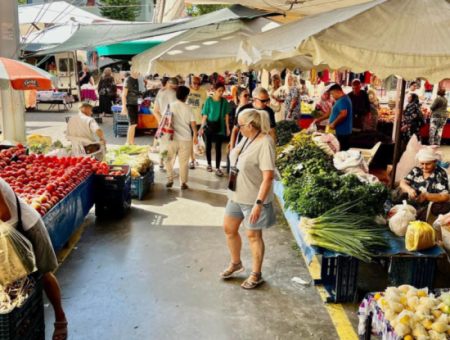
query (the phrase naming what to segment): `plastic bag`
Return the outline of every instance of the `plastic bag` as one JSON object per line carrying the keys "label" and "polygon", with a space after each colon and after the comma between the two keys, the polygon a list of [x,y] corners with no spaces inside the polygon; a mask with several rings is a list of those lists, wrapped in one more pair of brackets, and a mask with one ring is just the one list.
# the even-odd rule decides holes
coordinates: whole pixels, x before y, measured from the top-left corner
{"label": "plastic bag", "polygon": [[303,133],[307,135],[311,135],[315,133],[316,131],[317,133],[317,127],[315,123],[313,122],[308,128],[308,129],[302,131],[302,133]]}
{"label": "plastic bag", "polygon": [[202,136],[198,136],[198,144],[194,145],[194,153],[197,155],[201,156],[205,154],[205,144]]}
{"label": "plastic bag", "polygon": [[427,223],[419,221],[410,222],[405,237],[405,246],[408,251],[416,251],[430,248],[435,245],[435,232],[432,226]]}
{"label": "plastic bag", "polygon": [[313,133],[312,141],[325,153],[330,156],[334,156],[336,153],[340,151],[340,145],[337,139],[333,134],[315,132],[317,133]]}
{"label": "plastic bag", "polygon": [[399,236],[405,236],[410,222],[415,221],[415,214],[412,213],[405,200],[404,200],[402,205],[397,205],[397,213],[389,220],[389,224],[390,230]]}
{"label": "plastic bag", "polygon": [[7,223],[0,221],[0,284],[4,286],[14,282],[28,275],[37,270],[33,247],[29,240],[24,237],[21,233]]}
{"label": "plastic bag", "polygon": [[[404,206],[402,205],[404,204],[399,204],[401,205],[397,205],[391,208],[388,214],[388,219],[390,219],[397,213],[399,208]],[[413,206],[409,205],[408,204],[408,208],[414,216],[416,216],[417,212],[415,208]]]}
{"label": "plastic bag", "polygon": [[350,150],[346,151],[337,152],[334,157],[333,162],[336,169],[341,171],[346,174],[363,175],[368,173],[369,171],[367,164],[359,151]]}
{"label": "plastic bag", "polygon": [[450,226],[450,213],[449,213],[445,215],[439,215],[438,217],[433,224],[433,230],[434,228],[436,234],[436,238],[439,240],[442,240],[442,227],[446,227]]}

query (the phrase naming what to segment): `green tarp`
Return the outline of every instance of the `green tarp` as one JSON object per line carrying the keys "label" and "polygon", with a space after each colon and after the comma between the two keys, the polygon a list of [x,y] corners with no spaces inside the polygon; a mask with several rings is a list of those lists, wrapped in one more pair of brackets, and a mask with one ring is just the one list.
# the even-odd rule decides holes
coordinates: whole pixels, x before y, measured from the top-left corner
{"label": "green tarp", "polygon": [[125,42],[103,46],[97,47],[95,48],[99,56],[103,56],[111,58],[122,59],[130,60],[132,56],[139,54],[158,45],[164,41],[133,41],[131,42]]}

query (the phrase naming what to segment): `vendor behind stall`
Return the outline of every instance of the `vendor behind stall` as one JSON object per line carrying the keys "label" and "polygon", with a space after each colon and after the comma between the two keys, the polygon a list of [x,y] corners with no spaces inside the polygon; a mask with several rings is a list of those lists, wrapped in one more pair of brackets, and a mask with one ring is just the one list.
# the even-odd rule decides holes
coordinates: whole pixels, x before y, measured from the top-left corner
{"label": "vendor behind stall", "polygon": [[448,177],[446,171],[437,164],[437,159],[435,151],[431,149],[421,149],[416,156],[418,162],[418,166],[414,167],[406,177],[400,183],[400,187],[396,189],[393,195],[393,202],[401,202],[401,200],[407,198],[420,204],[420,208],[417,212],[417,220],[427,221],[428,203],[432,203],[430,213],[435,216],[441,214],[446,214],[450,212],[449,191]]}

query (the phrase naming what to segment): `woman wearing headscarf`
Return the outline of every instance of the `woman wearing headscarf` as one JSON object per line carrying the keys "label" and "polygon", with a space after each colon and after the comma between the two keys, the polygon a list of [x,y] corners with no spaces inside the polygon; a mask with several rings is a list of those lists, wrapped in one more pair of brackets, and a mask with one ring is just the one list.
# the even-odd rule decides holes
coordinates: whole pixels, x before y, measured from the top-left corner
{"label": "woman wearing headscarf", "polygon": [[[322,112],[322,115],[330,113],[332,111],[335,101],[328,90],[328,87],[324,87],[321,93],[321,96],[319,101],[317,102],[316,107],[317,108]],[[328,125],[328,119],[324,119],[326,120],[322,120],[320,125]]]}
{"label": "woman wearing headscarf", "polygon": [[288,94],[285,101],[285,116],[286,120],[299,120],[301,117],[301,95],[299,85],[300,85],[298,77],[293,74],[289,74],[287,80]]}
{"label": "woman wearing headscarf", "polygon": [[274,110],[276,122],[280,121],[285,120],[285,106],[284,102],[286,89],[281,85],[281,77],[276,73],[272,78],[273,87],[269,93],[270,97],[270,107]]}
{"label": "woman wearing headscarf", "polygon": [[418,207],[417,216],[418,220],[426,221],[427,217],[429,203],[432,202],[430,213],[435,216],[441,214],[446,214],[450,212],[450,200],[448,177],[446,171],[437,164],[436,152],[432,149],[420,149],[417,155],[416,159],[418,163],[400,183],[400,187],[394,192],[393,198],[393,202],[400,202],[404,199],[408,198],[417,203]]}
{"label": "woman wearing headscarf", "polygon": [[434,101],[430,108],[432,112],[430,120],[430,128],[429,145],[435,145],[440,146],[443,130],[447,120],[448,115],[447,108],[448,103],[445,97],[446,91],[444,87],[440,87],[437,93],[438,95]]}
{"label": "woman wearing headscarf", "polygon": [[378,118],[379,101],[376,95],[375,90],[371,89],[368,92],[369,100],[371,109],[371,113],[372,114],[368,115],[368,120],[365,121],[363,129],[366,130],[377,130]]}
{"label": "woman wearing headscarf", "polygon": [[112,77],[112,73],[111,68],[105,68],[105,69],[101,78],[98,85],[99,103],[100,112],[104,113],[103,114],[103,118],[107,114],[112,114],[112,110],[111,108],[114,102],[115,102],[117,89],[114,78]]}
{"label": "woman wearing headscarf", "polygon": [[418,140],[420,140],[420,132],[421,128],[425,125],[425,122],[423,114],[421,110],[419,102],[419,97],[413,93],[408,96],[408,103],[405,110],[404,115],[404,119],[403,124],[401,129],[403,138],[407,143],[413,135],[416,135]]}

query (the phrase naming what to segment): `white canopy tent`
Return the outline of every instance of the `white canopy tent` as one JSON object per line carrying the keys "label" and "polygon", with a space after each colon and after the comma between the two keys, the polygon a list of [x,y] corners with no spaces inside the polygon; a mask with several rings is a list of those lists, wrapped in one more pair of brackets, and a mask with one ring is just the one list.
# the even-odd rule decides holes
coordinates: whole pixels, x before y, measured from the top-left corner
{"label": "white canopy tent", "polygon": [[238,55],[238,59],[250,64],[287,61],[291,58],[301,55],[311,55],[315,65],[324,62],[334,68],[344,68],[357,72],[369,70],[381,78],[394,74],[403,78],[401,92],[397,106],[397,115],[395,127],[396,144],[394,157],[392,186],[394,186],[397,160],[400,153],[400,128],[402,120],[402,111],[405,94],[405,79],[425,78],[431,83],[436,83],[450,76],[450,69],[450,3],[444,0],[424,0],[420,1],[400,0],[378,0],[364,4],[335,10],[301,19],[265,33],[250,38],[243,43]]}
{"label": "white canopy tent", "polygon": [[272,11],[291,12],[307,16],[344,7],[352,6],[363,3],[369,2],[372,0],[292,0],[229,0],[225,1],[221,0],[189,0],[188,2],[192,4],[239,4],[244,6],[258,8]]}
{"label": "white canopy tent", "polygon": [[421,1],[399,0],[377,0],[364,4],[335,10],[300,19],[268,32],[251,37],[244,41],[238,54],[238,59],[248,64],[269,64],[276,61],[280,63],[290,63],[290,58],[302,55],[312,55],[315,66],[324,61],[334,69],[346,68],[356,72],[371,71],[381,78],[394,74],[406,79],[424,78],[434,84],[450,75],[450,5],[446,0],[425,0]]}
{"label": "white canopy tent", "polygon": [[203,73],[210,74],[214,72],[222,73],[226,71],[247,70],[240,62],[236,62],[236,55],[241,42],[250,36],[279,26],[279,24],[265,18],[259,18],[251,20],[246,19],[232,21],[221,24],[219,28],[215,26],[202,27],[186,31],[182,34],[136,56],[132,60],[134,69],[144,74],[174,74],[186,75],[191,73],[195,74],[199,74]]}
{"label": "white canopy tent", "polygon": [[20,5],[18,10],[19,14],[19,21],[20,25],[36,23],[55,24],[62,24],[71,21],[82,23],[105,22],[115,22],[112,20],[98,16],[83,10],[64,1],[57,1],[53,2],[36,4]]}

